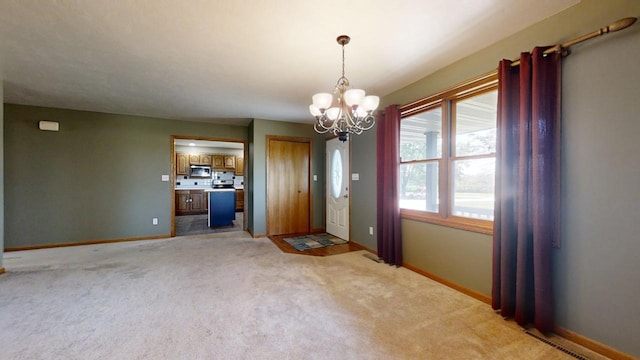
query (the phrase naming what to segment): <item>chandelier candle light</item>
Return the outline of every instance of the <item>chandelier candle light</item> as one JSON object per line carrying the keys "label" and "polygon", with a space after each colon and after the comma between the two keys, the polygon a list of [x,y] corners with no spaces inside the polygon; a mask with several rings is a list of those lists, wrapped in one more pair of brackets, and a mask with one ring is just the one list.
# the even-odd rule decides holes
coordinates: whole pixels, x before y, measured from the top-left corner
{"label": "chandelier candle light", "polygon": [[375,123],[375,111],[379,104],[379,97],[371,95],[365,97],[365,91],[360,89],[351,89],[349,81],[345,76],[344,46],[349,43],[350,37],[346,35],[340,35],[337,39],[338,44],[342,45],[342,76],[338,79],[333,92],[336,96],[337,103],[334,104],[332,94],[328,93],[319,93],[312,96],[313,104],[309,106],[310,113],[316,118],[314,125],[315,132],[324,133],[330,132],[337,136],[343,142],[347,140],[350,134],[361,134],[363,131],[371,129]]}

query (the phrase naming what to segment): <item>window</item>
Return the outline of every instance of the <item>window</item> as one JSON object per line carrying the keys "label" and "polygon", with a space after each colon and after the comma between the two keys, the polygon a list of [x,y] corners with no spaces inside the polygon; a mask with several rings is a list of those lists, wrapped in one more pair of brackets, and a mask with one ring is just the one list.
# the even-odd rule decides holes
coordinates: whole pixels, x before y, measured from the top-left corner
{"label": "window", "polygon": [[461,85],[453,89],[402,107],[402,118],[400,128],[400,165],[399,192],[401,215],[406,218],[486,233],[492,233],[493,221],[497,103],[497,79],[493,75]]}

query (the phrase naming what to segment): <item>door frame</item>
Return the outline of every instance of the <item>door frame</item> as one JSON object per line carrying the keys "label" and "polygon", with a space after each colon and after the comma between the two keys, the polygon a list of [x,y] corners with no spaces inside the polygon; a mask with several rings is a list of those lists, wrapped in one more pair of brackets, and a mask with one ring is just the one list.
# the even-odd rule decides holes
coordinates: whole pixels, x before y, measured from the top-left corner
{"label": "door frame", "polygon": [[244,173],[245,182],[244,180],[245,196],[245,205],[243,209],[243,221],[242,230],[246,232],[247,226],[247,213],[246,198],[247,191],[250,186],[250,181],[247,181],[247,167],[249,162],[248,155],[248,143],[246,140],[212,137],[178,135],[170,135],[170,152],[171,156],[170,167],[170,175],[171,223],[171,237],[176,237],[175,218],[176,209],[175,206],[176,162],[175,141],[176,139],[187,140],[192,140],[213,141],[220,142],[241,143],[243,144],[244,164],[245,169]]}
{"label": "door frame", "polygon": [[310,234],[313,227],[313,189],[312,182],[313,156],[313,141],[311,138],[274,135],[266,135],[266,147],[265,145],[266,152],[265,156],[266,160],[265,169],[265,212],[266,232],[267,236],[271,235],[269,219],[269,177],[270,159],[269,161],[270,144],[271,140],[297,142],[309,144],[309,150],[308,159],[309,163],[308,174],[307,173],[309,187],[308,196],[308,217],[309,215],[308,223],[309,225],[307,231]]}

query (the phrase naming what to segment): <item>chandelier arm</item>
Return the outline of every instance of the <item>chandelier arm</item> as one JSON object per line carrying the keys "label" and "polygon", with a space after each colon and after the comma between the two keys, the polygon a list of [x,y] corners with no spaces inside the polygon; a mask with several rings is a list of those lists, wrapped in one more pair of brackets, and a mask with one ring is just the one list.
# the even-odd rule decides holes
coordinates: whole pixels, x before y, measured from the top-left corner
{"label": "chandelier arm", "polygon": [[325,116],[323,116],[317,120],[316,124],[320,125],[321,128],[326,130],[330,130],[332,126],[325,126],[325,122],[327,122],[327,120]]}
{"label": "chandelier arm", "polygon": [[345,104],[343,104],[343,113],[345,113],[345,123],[346,121],[348,127],[351,127],[356,125],[356,122],[357,116],[355,120],[354,117],[352,110]]}
{"label": "chandelier arm", "polygon": [[325,127],[323,123],[319,118],[314,124],[314,130],[318,133],[322,134],[326,133],[331,130],[331,127]]}
{"label": "chandelier arm", "polygon": [[372,114],[368,114],[368,115],[364,117],[360,123],[362,123],[358,126],[364,131],[369,130],[375,125],[375,116]]}

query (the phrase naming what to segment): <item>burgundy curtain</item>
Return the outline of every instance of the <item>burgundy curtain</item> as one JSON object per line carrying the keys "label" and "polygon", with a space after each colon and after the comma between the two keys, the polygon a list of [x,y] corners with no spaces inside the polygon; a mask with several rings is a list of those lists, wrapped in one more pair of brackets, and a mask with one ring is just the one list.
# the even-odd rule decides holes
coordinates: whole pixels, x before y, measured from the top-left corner
{"label": "burgundy curtain", "polygon": [[378,120],[377,132],[377,249],[379,258],[391,265],[402,266],[402,247],[400,227],[400,221],[398,187],[399,160],[400,111],[398,105],[389,105]]}
{"label": "burgundy curtain", "polygon": [[559,240],[560,134],[560,111],[561,55],[557,53],[543,54],[544,48],[535,48],[533,53],[521,53],[520,66],[511,66],[511,61],[505,60],[500,62],[498,72],[499,76],[496,165],[495,216],[494,225],[492,305],[494,309],[500,309],[501,315],[514,318],[522,326],[533,323],[537,329],[543,332],[551,331],[554,326],[552,283],[552,246]]}

